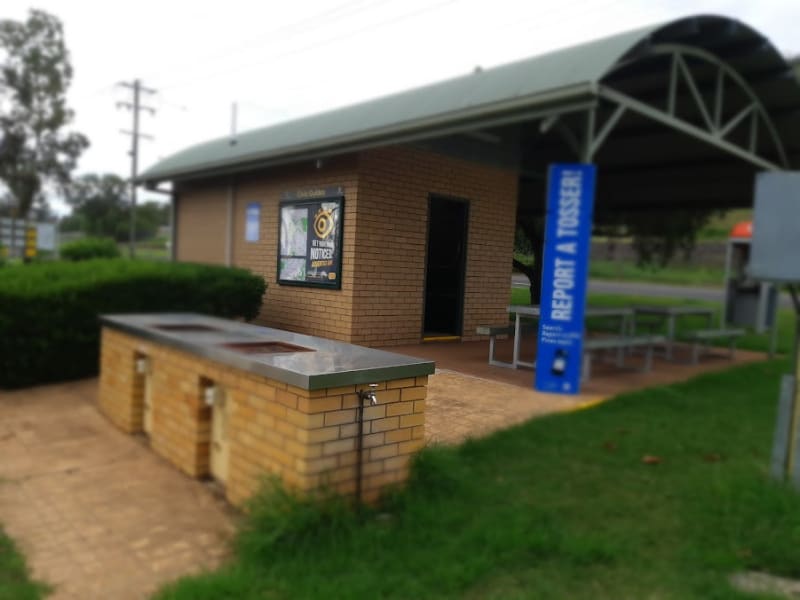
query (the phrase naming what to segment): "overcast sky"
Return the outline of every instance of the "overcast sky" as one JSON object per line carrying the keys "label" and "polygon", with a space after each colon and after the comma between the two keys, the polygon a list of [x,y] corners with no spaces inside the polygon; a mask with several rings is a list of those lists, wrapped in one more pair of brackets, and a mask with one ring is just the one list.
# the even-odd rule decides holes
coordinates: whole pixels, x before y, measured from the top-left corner
{"label": "overcast sky", "polygon": [[238,103],[238,130],[247,130],[470,72],[478,65],[486,68],[621,31],[692,14],[711,13],[738,18],[766,35],[786,55],[800,54],[800,0],[520,0],[297,0],[293,2],[229,0],[181,2],[142,0],[123,2],[88,0],[3,0],[0,18],[24,19],[30,7],[46,10],[62,20],[75,74],[69,97],[77,116],[73,127],[90,137],[91,145],[81,159],[78,173],[107,172],[130,175],[129,138],[118,131],[131,128],[131,112],[115,108],[116,101],[130,100],[130,91],[114,84],[139,78],[158,93],[143,96],[143,102],[156,108],[156,115],[142,114],[142,130],[156,139],[141,141],[140,170],[189,145],[229,133],[231,126],[231,104]]}

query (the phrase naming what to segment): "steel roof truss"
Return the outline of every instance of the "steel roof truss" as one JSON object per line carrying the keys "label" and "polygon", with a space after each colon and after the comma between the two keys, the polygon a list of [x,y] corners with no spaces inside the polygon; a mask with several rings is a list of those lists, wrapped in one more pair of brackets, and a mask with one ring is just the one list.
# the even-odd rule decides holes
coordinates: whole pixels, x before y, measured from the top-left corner
{"label": "steel roof truss", "polygon": [[[648,55],[671,55],[666,94],[666,110],[613,89],[607,85],[600,86],[598,92],[601,97],[616,104],[617,108],[593,141],[593,126],[587,126],[587,139],[591,140],[584,154],[584,158],[591,159],[626,109],[630,110],[695,137],[765,169],[778,170],[788,167],[788,160],[781,140],[766,108],[742,76],[729,65],[707,51],[679,44],[660,44],[648,48]],[[689,65],[689,58],[711,64],[716,70],[711,114]],[[681,79],[685,82],[699,110],[704,126],[697,125],[677,114],[677,91]],[[749,104],[723,123],[726,105],[725,88],[727,82],[731,82],[748,98]],[[778,164],[758,151],[758,142],[761,128],[765,129],[778,157]],[[749,117],[748,142],[746,148],[725,138]]]}
{"label": "steel roof truss", "polygon": [[693,76],[685,61],[681,55],[676,53],[673,58],[677,63],[684,80],[687,84],[692,95],[699,109],[705,123],[710,130],[714,130],[714,125],[708,112],[703,99],[699,91]]}
{"label": "steel roof truss", "polygon": [[605,140],[619,121],[626,111],[626,107],[618,104],[614,111],[594,138],[591,144],[589,154],[590,159],[597,152]]}
{"label": "steel roof truss", "polygon": [[751,103],[728,121],[724,126],[717,128],[716,133],[717,137],[723,138],[745,119],[756,111],[756,105]]}
{"label": "steel roof truss", "polygon": [[602,86],[599,91],[600,95],[605,99],[625,107],[644,116],[717,147],[767,170],[781,170],[785,168],[750,151],[717,136],[699,127],[684,120],[670,115],[664,111],[607,87]]}

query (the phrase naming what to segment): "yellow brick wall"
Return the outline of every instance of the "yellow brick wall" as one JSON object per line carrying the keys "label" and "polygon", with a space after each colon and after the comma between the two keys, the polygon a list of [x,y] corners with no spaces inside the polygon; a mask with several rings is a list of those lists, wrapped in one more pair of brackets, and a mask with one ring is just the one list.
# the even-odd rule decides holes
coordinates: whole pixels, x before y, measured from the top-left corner
{"label": "yellow brick wall", "polygon": [[[349,386],[310,391],[224,367],[186,353],[110,329],[104,328],[99,406],[112,422],[128,432],[141,430],[141,394],[137,395],[131,386],[122,385],[136,354],[148,356],[151,367],[153,422],[150,438],[152,449],[194,478],[208,475],[211,410],[202,403],[202,382],[208,380],[223,387],[227,394],[230,412],[228,433],[230,456],[226,494],[231,503],[239,505],[256,491],[264,475],[276,475],[289,487],[303,492],[326,486],[341,494],[352,495],[356,489],[357,391],[365,386]],[[424,424],[427,377],[377,382],[378,405],[365,408],[362,488],[364,501],[374,501],[387,486],[401,483],[407,478],[410,458],[424,444]],[[139,413],[138,426],[128,427],[126,416]]]}
{"label": "yellow brick wall", "polygon": [[141,432],[144,388],[144,377],[136,372],[135,365],[136,353],[127,342],[121,339],[113,332],[103,328],[101,339],[101,365],[108,365],[108,368],[101,369],[99,388],[99,402],[101,409],[116,426],[128,433]]}
{"label": "yellow brick wall", "polygon": [[176,257],[179,261],[215,264],[225,264],[226,252],[226,241],[224,225],[227,219],[227,207],[228,187],[221,179],[212,182],[206,181],[199,183],[184,184],[178,187],[176,210],[176,218],[178,225],[176,229]]}
{"label": "yellow brick wall", "polygon": [[170,351],[152,344],[136,344],[149,355],[151,375],[152,429],[150,433],[150,444],[154,451],[166,458],[190,476],[201,477],[209,474],[211,408],[203,403],[201,380],[202,374],[209,369],[198,369],[201,365],[195,358],[184,353]]}
{"label": "yellow brick wall", "polygon": [[[355,225],[354,217],[358,204],[358,194],[355,156],[325,160],[319,170],[312,164],[281,168],[279,172],[270,171],[239,177],[236,191],[234,264],[247,268],[264,276],[268,284],[264,304],[256,322],[269,326],[342,341],[351,341],[354,244],[352,235]],[[340,187],[345,189],[342,259],[342,278],[340,290],[277,285],[277,264],[279,225],[279,205],[281,192],[312,188]],[[261,202],[261,217],[260,238],[258,243],[245,243],[245,208],[251,202]]]}
{"label": "yellow brick wall", "polygon": [[[320,169],[312,162],[232,176],[222,185],[219,179],[186,183],[179,187],[178,220],[178,260],[194,262],[224,262],[227,231],[227,184],[233,185],[234,207],[234,232],[232,248],[232,263],[265,277],[267,288],[261,312],[254,322],[264,325],[342,341],[351,341],[354,246],[353,235],[358,199],[356,156],[345,156],[324,161]],[[342,186],[345,191],[342,261],[342,290],[277,285],[278,220],[281,193],[304,189]],[[249,203],[261,204],[259,242],[245,242],[245,210]],[[184,241],[194,236],[186,230],[208,232],[203,238],[211,247],[205,248]],[[215,212],[207,208],[208,202],[215,202]],[[199,209],[192,208],[197,202]]]}
{"label": "yellow brick wall", "polygon": [[361,154],[359,162],[359,208],[357,216],[353,343],[380,345],[415,343],[420,342],[423,320],[428,208],[431,193],[469,201],[469,213],[463,330],[463,339],[475,339],[475,328],[481,324],[496,324],[506,321],[513,252],[517,197],[517,175],[514,171],[480,165],[415,149],[398,147],[367,151]]}

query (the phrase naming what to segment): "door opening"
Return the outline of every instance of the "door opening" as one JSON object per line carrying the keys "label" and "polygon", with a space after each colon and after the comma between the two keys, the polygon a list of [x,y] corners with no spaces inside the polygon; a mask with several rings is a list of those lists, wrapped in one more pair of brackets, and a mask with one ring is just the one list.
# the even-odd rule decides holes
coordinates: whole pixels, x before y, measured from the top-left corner
{"label": "door opening", "polygon": [[463,315],[464,286],[466,259],[468,212],[468,202],[434,196],[429,199],[429,221],[427,247],[423,340],[438,340],[457,339],[461,334]]}

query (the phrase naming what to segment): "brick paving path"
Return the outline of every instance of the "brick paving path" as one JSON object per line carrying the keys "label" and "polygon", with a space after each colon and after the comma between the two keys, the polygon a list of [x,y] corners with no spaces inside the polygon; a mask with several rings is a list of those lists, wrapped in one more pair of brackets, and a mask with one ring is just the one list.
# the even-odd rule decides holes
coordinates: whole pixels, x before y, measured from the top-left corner
{"label": "brick paving path", "polygon": [[480,437],[525,421],[531,418],[557,412],[573,410],[600,399],[590,395],[566,396],[539,393],[532,389],[439,369],[436,375],[429,378],[429,389],[426,410],[426,437],[429,442],[449,444],[459,443],[470,437]]}
{"label": "brick paving path", "polygon": [[53,600],[105,598],[119,600],[144,598],[164,583],[186,573],[216,566],[227,553],[227,542],[234,527],[235,515],[206,485],[184,476],[145,447],[141,440],[115,430],[95,408],[96,380],[0,393],[0,521],[26,557],[35,577],[54,586]]}

